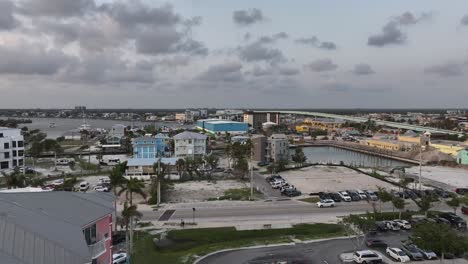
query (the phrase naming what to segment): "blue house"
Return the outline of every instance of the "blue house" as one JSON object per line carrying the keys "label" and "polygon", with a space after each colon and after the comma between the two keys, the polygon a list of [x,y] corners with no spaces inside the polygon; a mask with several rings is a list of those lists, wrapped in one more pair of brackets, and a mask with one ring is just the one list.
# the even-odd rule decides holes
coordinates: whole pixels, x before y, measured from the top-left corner
{"label": "blue house", "polygon": [[133,144],[133,148],[134,158],[145,159],[153,159],[157,157],[157,147],[156,140],[154,137],[148,136],[144,136],[134,139]]}
{"label": "blue house", "polygon": [[168,152],[170,137],[164,134],[160,133],[155,136],[157,149],[157,154],[158,152],[159,156],[164,156],[166,152]]}

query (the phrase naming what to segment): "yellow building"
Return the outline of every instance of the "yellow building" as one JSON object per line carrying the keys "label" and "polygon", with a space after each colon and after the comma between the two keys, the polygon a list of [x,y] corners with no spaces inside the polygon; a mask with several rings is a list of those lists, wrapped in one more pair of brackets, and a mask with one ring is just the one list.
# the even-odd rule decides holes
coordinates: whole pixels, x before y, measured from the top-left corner
{"label": "yellow building", "polygon": [[384,140],[370,139],[372,140],[367,140],[363,143],[368,146],[386,150],[398,151],[403,150],[404,145],[400,143],[392,141]]}
{"label": "yellow building", "polygon": [[305,119],[301,125],[296,126],[296,131],[299,132],[308,132],[312,129],[331,130],[338,128],[342,125],[343,122],[335,120],[321,120]]}
{"label": "yellow building", "polygon": [[457,156],[458,152],[465,149],[464,148],[463,146],[456,146],[445,144],[434,144],[434,143],[430,145],[432,147],[443,153],[449,154],[453,156]]}
{"label": "yellow building", "polygon": [[420,138],[419,136],[413,137],[415,136],[400,136],[399,135],[398,140],[404,142],[420,144]]}
{"label": "yellow building", "polygon": [[311,128],[309,126],[305,125],[299,125],[297,126],[296,127],[296,131],[300,133],[307,133],[309,132]]}

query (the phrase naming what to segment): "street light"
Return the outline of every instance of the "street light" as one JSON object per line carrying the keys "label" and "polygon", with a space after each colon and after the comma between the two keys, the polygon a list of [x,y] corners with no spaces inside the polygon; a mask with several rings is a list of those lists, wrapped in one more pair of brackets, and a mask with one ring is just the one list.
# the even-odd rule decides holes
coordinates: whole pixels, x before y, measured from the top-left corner
{"label": "street light", "polygon": [[193,214],[193,224],[195,224],[195,213],[196,209],[194,208],[192,208]]}

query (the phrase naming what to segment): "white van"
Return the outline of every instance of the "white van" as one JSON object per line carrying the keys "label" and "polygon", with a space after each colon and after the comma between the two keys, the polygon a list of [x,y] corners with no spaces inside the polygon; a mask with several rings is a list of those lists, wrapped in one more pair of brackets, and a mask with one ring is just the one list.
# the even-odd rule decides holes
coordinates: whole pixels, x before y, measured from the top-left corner
{"label": "white van", "polygon": [[61,165],[65,166],[70,164],[69,163],[71,162],[71,159],[65,158],[61,158],[56,160],[56,165]]}
{"label": "white van", "polygon": [[89,183],[86,181],[84,181],[80,183],[80,191],[84,191],[83,192],[89,189]]}
{"label": "white van", "polygon": [[121,162],[120,158],[116,158],[110,157],[112,158],[105,158],[99,162],[101,163],[99,164],[106,166],[115,166],[121,163]]}
{"label": "white van", "polygon": [[110,184],[111,182],[109,177],[100,177],[98,181],[100,184]]}

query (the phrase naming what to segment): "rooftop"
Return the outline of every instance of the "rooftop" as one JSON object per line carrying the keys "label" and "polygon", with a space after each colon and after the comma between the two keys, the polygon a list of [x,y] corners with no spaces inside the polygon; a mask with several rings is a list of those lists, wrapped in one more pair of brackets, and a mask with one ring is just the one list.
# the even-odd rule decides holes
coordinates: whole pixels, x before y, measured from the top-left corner
{"label": "rooftop", "polygon": [[199,133],[189,132],[190,131],[185,131],[183,132],[178,134],[173,137],[175,139],[197,139],[206,140],[207,138],[207,136]]}
{"label": "rooftop", "polygon": [[228,120],[218,119],[204,119],[202,120],[198,120],[198,122],[203,122],[213,124],[245,124],[247,123],[241,122]]}

